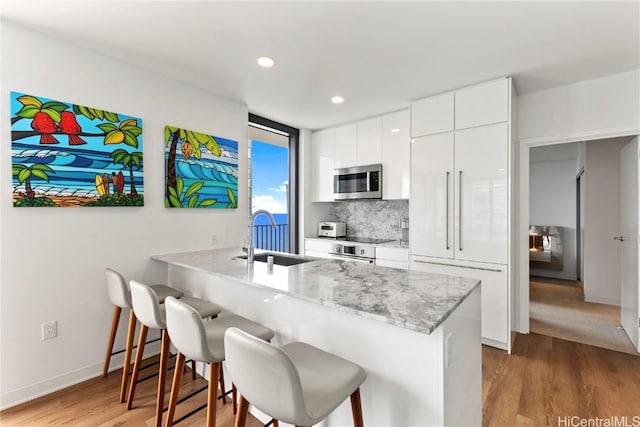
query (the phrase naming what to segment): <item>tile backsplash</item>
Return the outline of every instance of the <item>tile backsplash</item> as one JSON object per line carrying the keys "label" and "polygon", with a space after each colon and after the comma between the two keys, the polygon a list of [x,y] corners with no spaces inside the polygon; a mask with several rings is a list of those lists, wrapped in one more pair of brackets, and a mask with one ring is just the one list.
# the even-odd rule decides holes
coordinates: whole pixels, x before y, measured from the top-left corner
{"label": "tile backsplash", "polygon": [[409,216],[409,200],[357,200],[353,201],[342,201],[332,203],[330,207],[330,221],[345,222],[347,225],[347,235],[350,237],[361,237],[400,240],[401,236],[400,223],[401,219]]}

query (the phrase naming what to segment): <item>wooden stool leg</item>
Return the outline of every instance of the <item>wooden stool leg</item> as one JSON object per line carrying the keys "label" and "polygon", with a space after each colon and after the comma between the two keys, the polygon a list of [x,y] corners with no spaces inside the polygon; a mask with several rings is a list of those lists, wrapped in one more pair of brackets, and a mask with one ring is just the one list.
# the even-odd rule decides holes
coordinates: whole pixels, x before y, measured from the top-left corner
{"label": "wooden stool leg", "polygon": [[116,334],[119,322],[120,314],[122,309],[118,306],[115,306],[113,316],[110,335],[108,343],[102,375],[103,378],[107,375]]}
{"label": "wooden stool leg", "polygon": [[185,357],[182,353],[178,352],[175,363],[174,374],[170,395],[167,417],[166,427],[171,427],[173,423],[174,416],[179,393],[180,384],[182,377],[183,370],[185,363]]}
{"label": "wooden stool leg", "polygon": [[249,402],[243,397],[245,396],[240,395],[239,405],[237,415],[236,415],[234,427],[245,427],[248,413],[249,406]]}
{"label": "wooden stool leg", "polygon": [[222,395],[222,401],[223,405],[227,403],[226,400],[226,390],[225,386],[224,377],[222,366],[222,364],[220,364],[219,382],[220,388]]}
{"label": "wooden stool leg", "polygon": [[232,403],[233,411],[234,415],[237,414],[237,389],[234,383],[232,381]]}
{"label": "wooden stool leg", "polygon": [[207,427],[215,427],[216,419],[217,390],[220,367],[221,363],[210,363],[209,374],[208,396],[207,407]]}
{"label": "wooden stool leg", "polygon": [[191,366],[192,380],[196,380],[196,374],[195,363],[196,363],[193,359],[191,362]]}
{"label": "wooden stool leg", "polygon": [[162,330],[162,339],[160,361],[158,381],[157,401],[156,412],[156,427],[161,427],[162,421],[162,415],[163,411],[167,369],[170,339],[167,330]]}
{"label": "wooden stool leg", "polygon": [[143,355],[144,348],[148,331],[148,327],[142,324],[141,326],[138,343],[132,376],[130,381],[129,392],[127,400],[127,409],[131,409],[135,392],[136,385],[138,378]]}
{"label": "wooden stool leg", "polygon": [[363,419],[361,407],[361,402],[360,393],[358,387],[351,395],[351,403],[352,409],[353,423],[354,427],[363,427]]}
{"label": "wooden stool leg", "polygon": [[123,364],[123,368],[121,384],[120,395],[120,403],[125,402],[126,396],[126,389],[128,384],[128,380],[132,350],[137,319],[133,310],[131,308],[129,319],[127,334],[127,339],[125,349],[125,354]]}
{"label": "wooden stool leg", "polygon": [[274,419],[273,418],[272,423],[273,427],[279,427],[279,421]]}

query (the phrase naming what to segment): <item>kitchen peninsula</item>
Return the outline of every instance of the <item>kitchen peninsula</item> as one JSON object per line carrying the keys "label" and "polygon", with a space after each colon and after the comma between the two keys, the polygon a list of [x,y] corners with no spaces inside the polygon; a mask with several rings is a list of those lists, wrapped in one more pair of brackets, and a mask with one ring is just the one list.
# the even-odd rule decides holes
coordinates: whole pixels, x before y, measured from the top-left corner
{"label": "kitchen peninsula", "polygon": [[[168,284],[196,296],[209,299],[223,307],[223,312],[234,312],[261,323],[277,331],[273,342],[279,345],[293,341],[303,341],[360,364],[367,372],[368,377],[361,389],[364,420],[366,426],[481,425],[481,377],[480,286],[477,280],[382,267],[342,260],[317,259],[291,266],[274,265],[271,272],[263,261],[250,264],[236,256],[242,255],[240,248],[221,249],[152,256],[154,260],[168,264]],[[351,426],[351,413],[348,403],[338,408],[320,425],[335,426]]]}

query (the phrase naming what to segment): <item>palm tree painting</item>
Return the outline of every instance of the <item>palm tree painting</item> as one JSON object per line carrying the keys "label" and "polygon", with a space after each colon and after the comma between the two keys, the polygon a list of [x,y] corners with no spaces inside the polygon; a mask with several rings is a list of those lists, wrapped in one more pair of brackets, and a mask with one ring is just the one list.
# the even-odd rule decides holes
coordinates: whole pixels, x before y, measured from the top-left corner
{"label": "palm tree painting", "polygon": [[171,126],[165,126],[165,149],[166,171],[165,194],[165,208],[237,208],[238,174],[238,143],[232,140]]}
{"label": "palm tree painting", "polygon": [[11,123],[13,190],[13,201],[15,207],[45,206],[60,207],[111,206],[142,206],[144,202],[143,193],[142,125],[141,119],[81,105],[62,102],[26,94],[11,92]]}

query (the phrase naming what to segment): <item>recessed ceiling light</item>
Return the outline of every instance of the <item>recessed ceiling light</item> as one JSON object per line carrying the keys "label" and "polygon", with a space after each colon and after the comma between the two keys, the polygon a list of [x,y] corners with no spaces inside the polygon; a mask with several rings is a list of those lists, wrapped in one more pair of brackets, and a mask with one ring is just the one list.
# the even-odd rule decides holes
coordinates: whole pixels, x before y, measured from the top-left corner
{"label": "recessed ceiling light", "polygon": [[340,104],[344,102],[344,98],[341,96],[334,96],[331,98],[331,102],[335,104]]}
{"label": "recessed ceiling light", "polygon": [[273,66],[275,62],[271,57],[266,56],[262,56],[257,59],[257,64],[264,68],[269,68]]}
{"label": "recessed ceiling light", "polygon": [[392,134],[393,133],[396,133],[400,131],[400,129],[398,128],[395,128],[391,129]]}

